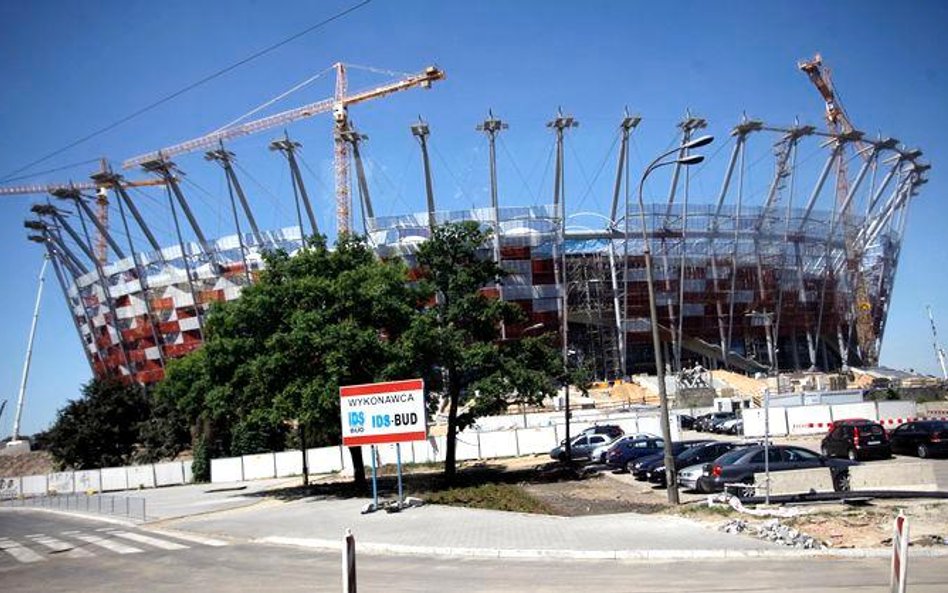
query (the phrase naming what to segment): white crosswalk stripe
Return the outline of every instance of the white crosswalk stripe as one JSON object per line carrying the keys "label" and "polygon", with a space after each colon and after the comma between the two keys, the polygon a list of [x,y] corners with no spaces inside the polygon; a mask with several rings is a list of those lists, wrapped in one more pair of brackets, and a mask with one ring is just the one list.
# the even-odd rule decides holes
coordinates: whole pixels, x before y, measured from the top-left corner
{"label": "white crosswalk stripe", "polygon": [[109,534],[140,543],[146,544],[166,550],[177,550],[190,548],[189,546],[155,538],[138,533],[122,531],[110,531]]}
{"label": "white crosswalk stripe", "polygon": [[181,540],[214,547],[228,546],[227,542],[212,538],[189,533],[174,532],[155,529],[150,529],[149,532]]}
{"label": "white crosswalk stripe", "polygon": [[90,557],[95,555],[93,553],[83,548],[74,546],[59,539],[41,534],[26,536],[32,541],[49,549],[54,553],[61,554],[65,557],[74,558]]}
{"label": "white crosswalk stripe", "polygon": [[[18,536],[19,541],[9,537],[0,537],[0,560],[9,557],[21,563],[34,563],[60,557],[76,559],[94,557],[98,554],[90,548],[95,548],[118,554],[133,554],[158,550],[174,551],[189,549],[195,544],[216,547],[228,545],[227,542],[199,535],[172,531],[148,530],[147,534],[136,531],[125,530],[114,527],[109,527],[89,533],[77,530],[64,531],[55,537],[41,533]],[[140,547],[132,546],[121,540],[126,540],[140,545]]]}
{"label": "white crosswalk stripe", "polygon": [[30,549],[25,547],[20,544],[10,540],[0,540],[0,549],[18,561],[24,563],[28,563],[39,562],[45,560],[42,556]]}
{"label": "white crosswalk stripe", "polygon": [[94,535],[78,533],[71,536],[86,542],[109,550],[121,554],[125,554],[140,553],[144,551],[139,548],[133,547],[119,542]]}

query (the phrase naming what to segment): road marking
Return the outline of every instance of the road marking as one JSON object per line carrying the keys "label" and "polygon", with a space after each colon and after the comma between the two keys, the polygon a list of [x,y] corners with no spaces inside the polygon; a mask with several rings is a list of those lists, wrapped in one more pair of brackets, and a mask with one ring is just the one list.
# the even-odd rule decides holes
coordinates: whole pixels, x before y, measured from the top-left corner
{"label": "road marking", "polygon": [[122,554],[141,553],[143,550],[94,535],[77,533],[73,537],[94,545]]}
{"label": "road marking", "polygon": [[86,549],[76,547],[64,541],[48,536],[41,534],[26,536],[34,541],[34,542],[52,550],[52,553],[61,553],[65,556],[71,558],[90,557],[95,555]]}
{"label": "road marking", "polygon": [[215,547],[228,546],[227,542],[211,538],[189,533],[172,532],[156,529],[149,529],[149,532],[194,543]]}
{"label": "road marking", "polygon": [[45,560],[42,556],[30,549],[10,540],[0,540],[0,549],[20,562],[27,563],[39,562]]}
{"label": "road marking", "polygon": [[141,534],[132,532],[120,531],[110,531],[112,535],[120,537],[140,543],[151,545],[166,550],[176,550],[189,548],[189,546],[159,539]]}

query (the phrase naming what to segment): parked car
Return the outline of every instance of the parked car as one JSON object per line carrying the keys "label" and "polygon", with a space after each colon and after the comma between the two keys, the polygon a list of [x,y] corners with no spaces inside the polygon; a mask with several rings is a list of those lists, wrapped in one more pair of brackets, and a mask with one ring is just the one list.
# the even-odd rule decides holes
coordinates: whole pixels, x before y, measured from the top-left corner
{"label": "parked car", "polygon": [[[620,427],[616,425],[595,425],[587,428],[577,434],[576,436],[594,434],[604,434],[610,437],[611,441],[624,435],[624,430]],[[560,446],[565,445],[567,439],[561,439]]]}
{"label": "parked car", "polygon": [[[636,480],[647,480],[650,471],[656,464],[664,464],[664,447],[661,450],[653,454],[638,459],[634,462],[630,472]],[[700,440],[693,440],[674,442],[672,444],[672,452],[673,456],[677,456],[692,448],[704,445],[710,442],[707,438]]]}
{"label": "parked car", "polygon": [[722,434],[737,434],[735,427],[743,420],[739,417],[735,417],[721,422],[715,426],[716,430],[714,431]]}
{"label": "parked car", "polygon": [[606,455],[606,464],[611,468],[621,470],[632,470],[635,460],[642,457],[659,452],[664,447],[664,441],[659,438],[645,438],[647,439],[630,440],[624,441],[609,449]]}
{"label": "parked car", "polygon": [[916,455],[921,458],[927,458],[931,456],[948,454],[948,421],[920,420],[901,424],[890,433],[890,444],[892,452]]}
{"label": "parked car", "polygon": [[692,491],[699,490],[698,483],[701,478],[708,472],[708,464],[699,464],[683,468],[678,471],[678,482],[679,488]]}
{"label": "parked car", "polygon": [[[756,445],[729,451],[708,465],[708,473],[697,480],[697,488],[704,492],[718,492],[724,490],[726,484],[754,484],[754,473],[762,473],[765,469],[765,446]],[[848,468],[859,463],[855,461],[835,459],[820,455],[811,450],[796,446],[772,445],[769,449],[769,470],[773,472],[821,467],[828,467],[831,472],[835,490],[848,490]],[[753,487],[737,491],[738,496],[752,496],[754,492]]]}
{"label": "parked car", "polygon": [[[581,434],[570,441],[570,452],[573,460],[591,459],[592,453],[595,448],[605,444],[611,443],[613,439],[606,434]],[[551,458],[563,461],[567,460],[565,443],[553,449],[550,453]]]}
{"label": "parked car", "polygon": [[595,449],[591,457],[592,460],[601,463],[605,463],[607,454],[609,449],[623,442],[631,440],[638,440],[652,438],[658,439],[662,437],[649,433],[633,433],[633,434],[621,436],[615,440],[600,446]]}
{"label": "parked car", "polygon": [[679,426],[681,430],[694,430],[695,417],[685,414],[679,414],[678,417]]}
{"label": "parked car", "polygon": [[[708,441],[683,451],[675,457],[675,470],[695,465],[702,465],[718,458],[724,454],[738,447],[745,446],[739,443],[724,441]],[[664,459],[660,459],[658,463],[653,464],[649,470],[647,477],[649,482],[665,486],[667,482]]]}
{"label": "parked car", "polygon": [[709,420],[706,424],[706,427],[709,432],[720,433],[724,432],[723,428],[724,424],[738,418],[734,412],[724,412],[717,415]]}
{"label": "parked car", "polygon": [[853,419],[835,422],[832,429],[824,438],[821,445],[821,450],[824,456],[831,457],[846,457],[854,461],[866,458],[887,458],[891,456],[891,449],[888,436],[883,426],[876,422],[864,419]]}
{"label": "parked car", "polygon": [[712,424],[720,419],[721,421],[736,417],[732,412],[715,412],[700,416],[696,419],[695,426],[695,430],[700,432],[705,431],[711,431]]}

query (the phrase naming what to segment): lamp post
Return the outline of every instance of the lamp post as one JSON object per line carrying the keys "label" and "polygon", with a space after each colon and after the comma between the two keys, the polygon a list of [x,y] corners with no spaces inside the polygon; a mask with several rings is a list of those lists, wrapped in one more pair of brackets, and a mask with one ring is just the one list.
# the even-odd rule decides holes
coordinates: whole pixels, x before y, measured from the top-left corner
{"label": "lamp post", "polygon": [[[745,316],[754,319],[762,319],[765,327],[765,339],[767,343],[769,359],[771,363],[770,374],[775,375],[777,392],[778,396],[780,387],[776,343],[772,324],[774,313],[765,311],[761,312],[754,310],[745,314]],[[764,456],[765,470],[765,504],[770,505],[770,476],[769,455],[770,443],[769,408],[770,390],[768,386],[764,392],[764,422],[765,426],[764,445],[765,452]]]}
{"label": "lamp post", "polygon": [[[664,459],[668,499],[671,504],[678,504],[677,475],[674,464],[674,456],[672,448],[667,395],[666,391],[664,367],[661,349],[650,245],[646,223],[643,195],[644,183],[650,173],[660,167],[673,164],[688,166],[702,162],[705,158],[701,155],[682,155],[687,149],[705,146],[713,141],[713,136],[705,135],[690,141],[672,150],[662,154],[650,163],[641,177],[638,189],[638,200],[649,301],[650,321],[659,394],[661,423],[664,451]],[[628,250],[629,228],[629,206],[627,201],[625,223],[625,290],[628,291]],[[676,152],[680,156],[674,160],[663,161],[666,157]]]}

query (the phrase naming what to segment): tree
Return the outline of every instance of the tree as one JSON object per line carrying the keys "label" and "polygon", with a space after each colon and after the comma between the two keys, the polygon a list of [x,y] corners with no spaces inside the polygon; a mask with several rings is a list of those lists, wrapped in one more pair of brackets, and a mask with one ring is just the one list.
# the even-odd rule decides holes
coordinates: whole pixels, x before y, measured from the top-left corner
{"label": "tree", "polygon": [[[282,447],[289,425],[300,429],[298,444],[304,450],[308,444],[332,445],[340,442],[339,385],[366,383],[404,376],[396,374],[406,370],[400,341],[425,297],[409,283],[407,269],[401,260],[379,260],[362,239],[344,235],[331,252],[321,236],[310,241],[306,248],[292,256],[282,251],[266,255],[266,267],[257,283],[244,289],[239,299],[217,305],[205,322],[205,345],[201,350],[170,366],[159,392],[173,398],[195,425],[203,423],[215,429],[218,441],[229,435],[228,451],[232,454]],[[358,482],[364,484],[365,476],[360,447],[350,449]]]}
{"label": "tree", "polygon": [[56,420],[46,435],[49,451],[61,466],[76,469],[83,469],[124,465],[130,462],[138,444],[140,427],[150,416],[150,403],[148,395],[139,385],[127,385],[111,379],[94,379],[83,386],[81,398],[71,401],[59,411]]}
{"label": "tree", "polygon": [[437,227],[431,238],[420,246],[417,257],[422,279],[437,292],[435,304],[415,315],[404,341],[413,365],[423,373],[427,385],[443,391],[447,399],[448,413],[445,476],[450,481],[456,476],[456,435],[479,416],[505,411],[509,405],[519,403],[536,404],[555,393],[564,369],[548,336],[523,337],[513,340],[501,340],[500,324],[512,325],[523,321],[523,313],[519,307],[490,295],[484,290],[503,277],[504,271],[486,253],[490,232],[481,230],[476,222],[462,222]]}

